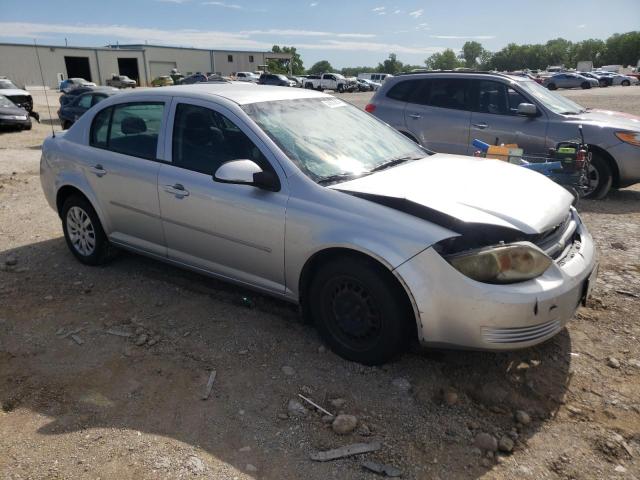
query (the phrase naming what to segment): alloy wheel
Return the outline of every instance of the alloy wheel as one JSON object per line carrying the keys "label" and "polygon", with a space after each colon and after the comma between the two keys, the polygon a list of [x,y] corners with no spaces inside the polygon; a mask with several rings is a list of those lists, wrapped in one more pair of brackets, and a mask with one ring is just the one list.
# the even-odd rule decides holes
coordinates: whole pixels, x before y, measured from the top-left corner
{"label": "alloy wheel", "polygon": [[88,214],[81,207],[73,206],[68,210],[66,218],[66,224],[70,242],[78,253],[83,256],[89,256],[94,253],[96,246],[96,234],[95,229]]}

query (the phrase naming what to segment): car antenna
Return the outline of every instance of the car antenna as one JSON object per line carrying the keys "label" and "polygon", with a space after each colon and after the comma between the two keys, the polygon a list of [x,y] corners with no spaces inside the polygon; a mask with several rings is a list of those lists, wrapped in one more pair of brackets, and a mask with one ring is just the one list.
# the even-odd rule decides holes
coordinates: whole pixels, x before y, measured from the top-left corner
{"label": "car antenna", "polygon": [[51,123],[50,124],[52,132],[52,137],[55,138],[55,133],[53,125],[53,120],[47,94],[45,82],[42,68],[38,51],[37,41],[34,39],[34,47],[38,63],[39,68],[41,75],[43,89],[45,96],[46,103],[49,117]]}
{"label": "car antenna", "polygon": [[580,123],[578,127],[581,139],[581,143],[584,145],[585,143],[583,131],[583,125],[581,124]]}

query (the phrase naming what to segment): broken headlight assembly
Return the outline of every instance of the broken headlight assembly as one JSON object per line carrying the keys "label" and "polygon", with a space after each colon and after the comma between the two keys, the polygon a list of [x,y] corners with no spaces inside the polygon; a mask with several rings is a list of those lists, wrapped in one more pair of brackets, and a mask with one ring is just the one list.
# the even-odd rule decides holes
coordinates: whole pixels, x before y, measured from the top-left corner
{"label": "broken headlight assembly", "polygon": [[519,242],[511,244],[501,245],[472,250],[445,256],[446,260],[457,270],[466,276],[479,282],[495,284],[506,284],[520,282],[535,278],[543,274],[553,262],[544,252],[529,242]]}

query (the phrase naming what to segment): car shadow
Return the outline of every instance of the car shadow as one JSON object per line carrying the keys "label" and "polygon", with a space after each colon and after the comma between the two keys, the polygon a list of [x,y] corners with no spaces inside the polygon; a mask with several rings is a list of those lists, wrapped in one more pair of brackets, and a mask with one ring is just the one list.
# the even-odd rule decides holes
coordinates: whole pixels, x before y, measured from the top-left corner
{"label": "car shadow", "polygon": [[[53,438],[64,435],[67,450],[59,446],[60,463],[91,436],[102,439],[88,447],[94,456],[107,441],[118,454],[133,458],[152,469],[147,477],[176,477],[188,470],[188,453],[179,444],[151,439],[150,435],[160,435],[187,445],[204,462],[206,470],[215,471],[221,463],[243,472],[248,464],[256,466],[258,478],[336,478],[363,478],[360,462],[365,459],[398,465],[405,478],[478,478],[498,465],[473,447],[474,437],[481,432],[513,438],[518,451],[556,413],[564,398],[570,378],[571,340],[566,330],[542,345],[517,352],[500,353],[415,349],[383,367],[368,367],[348,362],[323,349],[313,327],[301,321],[297,306],[125,252],[106,267],[86,267],[74,260],[61,237],[0,252],[0,266],[11,256],[17,263],[0,269],[0,299],[5,305],[0,318],[0,400],[6,413],[0,425],[10,423],[13,413],[22,410],[34,411],[42,421],[36,432]],[[304,418],[286,418],[287,402],[301,393],[335,413],[340,410],[357,415],[360,425],[354,434],[336,436],[318,413],[308,413]],[[309,460],[310,452],[360,442],[383,441],[383,449],[357,459],[322,463]],[[161,463],[130,447],[141,441],[157,445],[156,455],[171,459]],[[209,400],[202,400],[211,369],[218,373]],[[525,410],[532,422],[524,426],[513,419],[516,410]],[[344,407],[333,407],[329,400],[339,397],[346,401]],[[143,334],[149,337],[142,347],[135,344]],[[293,375],[281,367],[293,366]],[[128,468],[123,460],[120,473]]]}
{"label": "car shadow", "polygon": [[623,214],[636,213],[640,212],[640,191],[635,186],[634,188],[620,189],[618,190],[612,189],[604,200],[591,200],[585,199],[581,200],[577,210],[592,213],[619,214]]}

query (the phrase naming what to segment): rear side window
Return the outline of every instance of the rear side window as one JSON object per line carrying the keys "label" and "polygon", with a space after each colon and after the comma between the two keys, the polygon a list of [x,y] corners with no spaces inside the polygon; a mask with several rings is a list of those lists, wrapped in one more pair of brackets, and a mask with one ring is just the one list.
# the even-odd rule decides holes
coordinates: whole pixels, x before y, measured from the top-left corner
{"label": "rear side window", "polygon": [[158,139],[163,116],[164,102],[141,102],[117,105],[99,112],[93,120],[90,137],[90,145],[127,155],[148,159],[156,159]]}
{"label": "rear side window", "polygon": [[406,80],[398,83],[391,88],[387,94],[387,97],[398,101],[407,102],[411,102],[414,95],[419,87],[421,80]]}
{"label": "rear side window", "polygon": [[431,79],[429,82],[429,88],[421,93],[420,103],[435,107],[453,109],[464,110],[469,109],[469,81],[462,79]]}

